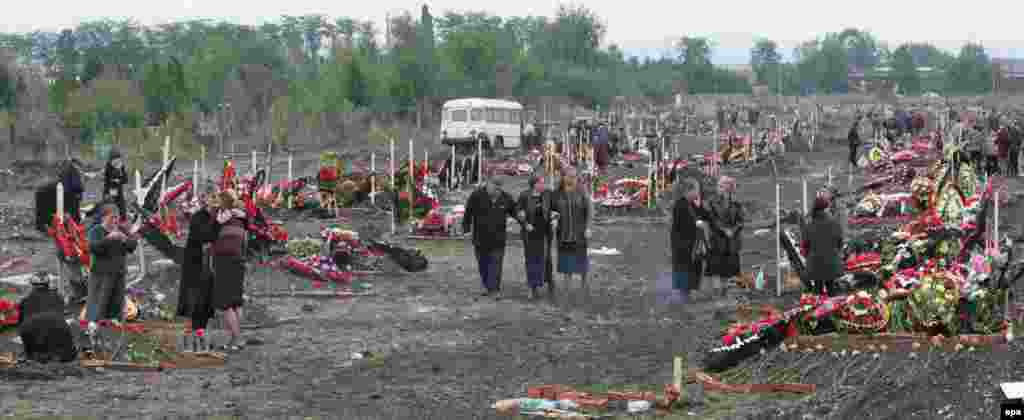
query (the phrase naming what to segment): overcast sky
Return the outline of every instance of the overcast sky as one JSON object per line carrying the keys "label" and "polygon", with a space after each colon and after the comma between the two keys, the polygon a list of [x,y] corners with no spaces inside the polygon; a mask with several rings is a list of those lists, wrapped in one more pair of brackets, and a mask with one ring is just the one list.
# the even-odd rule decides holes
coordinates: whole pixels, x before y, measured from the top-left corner
{"label": "overcast sky", "polygon": [[[925,5],[923,1],[862,0],[852,3],[827,2],[804,0],[768,1],[587,1],[586,6],[597,13],[608,26],[607,42],[617,43],[629,52],[646,55],[658,55],[669,47],[673,39],[685,34],[712,37],[717,45],[716,62],[734,64],[747,62],[753,41],[762,36],[778,41],[786,55],[798,42],[850,26],[866,29],[893,46],[905,41],[929,41],[942,48],[957,49],[967,40],[982,42],[994,56],[1024,56],[1024,33],[1019,30],[1022,18],[1009,1],[975,0],[965,4],[970,7],[949,8],[941,2]],[[74,26],[80,22],[106,17],[135,19],[146,25],[193,18],[209,18],[248,24],[257,24],[276,20],[281,15],[324,14],[331,18],[346,16],[358,19],[374,19],[382,29],[386,14],[410,9],[417,16],[422,3],[393,0],[359,1],[317,0],[286,1],[220,0],[213,1],[167,0],[152,2],[133,0],[57,0],[44,4],[19,1],[19,7],[5,7],[0,24],[0,32],[25,32],[38,29],[53,30]],[[537,0],[499,1],[448,0],[426,3],[436,17],[446,10],[484,10],[501,16],[552,15],[559,2]],[[852,5],[844,10],[836,8],[843,4]]]}

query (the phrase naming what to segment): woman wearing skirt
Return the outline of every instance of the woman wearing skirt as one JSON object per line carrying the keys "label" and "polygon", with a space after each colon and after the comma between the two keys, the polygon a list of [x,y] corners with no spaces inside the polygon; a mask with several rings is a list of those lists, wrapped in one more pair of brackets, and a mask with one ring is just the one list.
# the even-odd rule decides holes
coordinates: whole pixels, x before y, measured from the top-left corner
{"label": "woman wearing skirt", "polygon": [[215,220],[220,225],[218,237],[210,248],[212,271],[215,278],[211,303],[212,307],[223,312],[230,339],[228,343],[221,347],[224,351],[239,351],[243,346],[240,330],[241,310],[243,304],[244,282],[246,269],[244,255],[247,233],[245,229],[245,213],[240,207],[240,203],[233,191],[225,191],[220,194],[220,209]]}
{"label": "woman wearing skirt", "polygon": [[519,220],[523,222],[522,232],[527,280],[530,291],[530,300],[538,298],[538,289],[547,282],[549,293],[549,297],[553,295],[552,266],[550,258],[551,254],[551,210],[550,195],[541,179],[536,176],[530,178],[530,188],[520,194],[518,205],[519,211]]}
{"label": "woman wearing skirt", "polygon": [[589,263],[587,242],[590,236],[591,202],[581,187],[575,170],[569,167],[563,174],[560,187],[552,199],[552,210],[557,213],[553,222],[555,229],[558,246],[558,261],[557,268],[558,272],[563,274],[567,285],[571,282],[572,274],[580,275],[581,287],[586,288],[589,269]]}

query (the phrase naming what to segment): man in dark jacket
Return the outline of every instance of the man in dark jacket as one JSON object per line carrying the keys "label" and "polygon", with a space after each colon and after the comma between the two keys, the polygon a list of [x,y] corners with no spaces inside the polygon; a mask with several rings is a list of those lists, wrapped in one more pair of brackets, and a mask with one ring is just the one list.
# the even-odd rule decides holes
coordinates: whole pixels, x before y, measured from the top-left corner
{"label": "man in dark jacket", "polygon": [[1020,121],[1018,120],[1008,126],[1009,139],[1008,148],[1007,170],[1008,176],[1018,176],[1018,170],[1019,158],[1023,132],[1021,130]]}
{"label": "man in dark jacket", "polygon": [[124,190],[124,185],[127,181],[127,174],[120,151],[115,148],[111,150],[109,160],[104,169],[104,184],[102,194],[103,201],[112,202],[117,205],[121,214],[126,214],[126,210]]}
{"label": "man in dark jacket", "polygon": [[700,188],[698,182],[688,178],[682,185],[682,193],[673,206],[670,240],[672,268],[672,285],[675,295],[671,300],[685,304],[691,291],[699,290],[702,270],[701,260],[695,251],[701,237],[696,213],[696,209],[701,208],[700,197]]}
{"label": "man in dark jacket", "polygon": [[64,211],[77,223],[81,224],[81,204],[84,191],[84,185],[80,169],[80,162],[76,159],[69,159],[65,164],[60,176],[60,181],[63,185],[64,197]]}
{"label": "man in dark jacket", "polygon": [[831,205],[831,198],[829,193],[820,193],[815,201],[810,220],[802,225],[802,238],[808,243],[807,266],[806,276],[816,286],[818,294],[832,293],[834,288],[830,285],[845,272],[841,254],[843,243],[843,229],[840,223],[827,211]]}
{"label": "man in dark jacket", "polygon": [[518,218],[516,202],[512,196],[502,190],[500,180],[488,179],[468,197],[463,220],[463,231],[471,234],[483,288],[482,296],[492,296],[500,301],[501,295],[501,280],[507,233],[507,217]]}
{"label": "man in dark jacket", "polygon": [[858,118],[851,127],[848,134],[849,160],[851,167],[851,171],[857,167],[857,158],[858,150],[861,144],[859,133],[860,118]]}
{"label": "man in dark jacket", "polygon": [[120,320],[124,300],[126,268],[126,256],[136,250],[137,240],[128,236],[127,229],[120,225],[120,216],[116,205],[108,204],[101,208],[102,222],[93,226],[88,233],[90,253],[94,256],[92,271],[89,281],[87,303],[87,319],[91,322],[105,319]]}

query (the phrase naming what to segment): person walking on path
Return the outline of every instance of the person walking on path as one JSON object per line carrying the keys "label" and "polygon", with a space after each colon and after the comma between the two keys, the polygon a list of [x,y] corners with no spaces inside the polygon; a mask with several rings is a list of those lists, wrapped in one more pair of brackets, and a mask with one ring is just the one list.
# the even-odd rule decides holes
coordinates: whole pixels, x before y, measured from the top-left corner
{"label": "person walking on path", "polygon": [[219,193],[219,208],[215,216],[215,222],[219,224],[216,240],[210,245],[211,268],[214,278],[211,300],[212,307],[223,312],[230,340],[220,348],[225,351],[240,351],[244,346],[241,336],[240,327],[244,302],[244,285],[246,269],[244,256],[247,237],[245,213],[235,192],[231,190],[226,190]]}
{"label": "person walking on path", "polygon": [[690,292],[700,288],[702,269],[702,256],[699,248],[701,232],[695,210],[700,207],[700,188],[698,183],[692,179],[688,179],[681,184],[679,197],[673,205],[670,235],[671,260],[672,264],[672,287],[674,294],[672,301],[676,303],[684,303],[688,301]]}
{"label": "person walking on path", "polygon": [[518,218],[516,202],[509,194],[503,191],[499,180],[491,178],[484,181],[480,188],[474,191],[467,200],[463,221],[463,231],[471,235],[483,288],[482,297],[493,297],[497,300],[501,300],[502,271],[507,235],[507,217]]}
{"label": "person walking on path", "polygon": [[194,210],[190,218],[187,241],[184,249],[183,262],[178,295],[177,316],[190,319],[186,323],[183,347],[186,352],[199,352],[208,351],[208,343],[205,332],[209,320],[214,313],[211,301],[213,286],[213,275],[209,258],[206,248],[218,238],[220,226],[215,219],[219,205],[217,195],[211,194]]}
{"label": "person walking on path", "polygon": [[592,217],[592,211],[590,199],[581,186],[575,169],[569,168],[563,174],[560,187],[552,197],[552,209],[556,213],[554,223],[558,247],[558,258],[557,271],[563,275],[566,287],[571,287],[571,279],[573,274],[579,275],[582,289],[587,290],[587,276],[589,272],[588,241],[591,235],[590,225]]}
{"label": "person walking on path", "polygon": [[530,300],[538,298],[538,289],[545,284],[548,284],[549,297],[554,295],[554,283],[552,276],[553,266],[551,260],[552,233],[551,228],[551,208],[550,191],[546,190],[543,180],[535,176],[530,179],[529,188],[521,193],[517,204],[518,212],[518,219],[522,222],[525,265],[528,285],[530,289]]}

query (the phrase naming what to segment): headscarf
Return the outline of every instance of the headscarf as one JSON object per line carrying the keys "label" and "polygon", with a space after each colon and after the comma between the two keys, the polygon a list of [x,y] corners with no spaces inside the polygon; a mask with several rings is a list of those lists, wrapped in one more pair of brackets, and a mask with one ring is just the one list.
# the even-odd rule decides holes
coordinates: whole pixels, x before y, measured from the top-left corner
{"label": "headscarf", "polygon": [[730,195],[736,192],[737,184],[735,178],[727,176],[721,176],[719,180],[719,185],[722,190]]}

